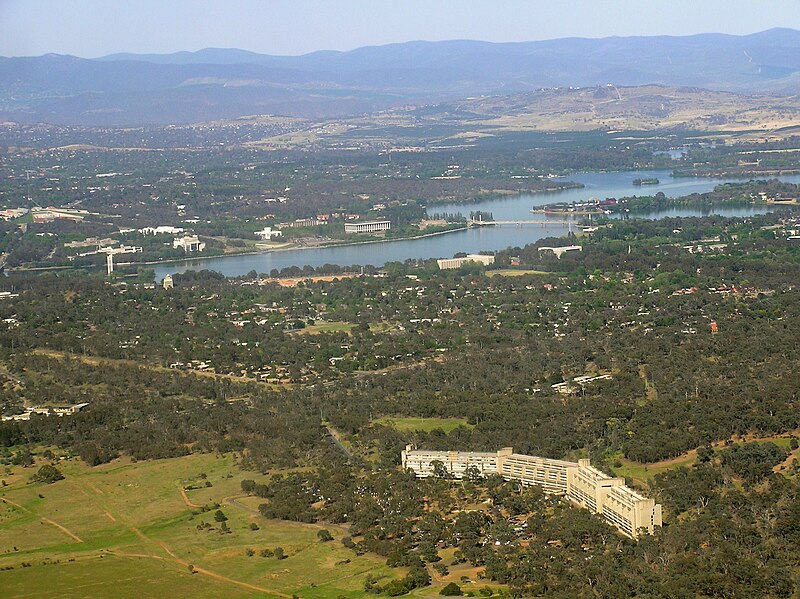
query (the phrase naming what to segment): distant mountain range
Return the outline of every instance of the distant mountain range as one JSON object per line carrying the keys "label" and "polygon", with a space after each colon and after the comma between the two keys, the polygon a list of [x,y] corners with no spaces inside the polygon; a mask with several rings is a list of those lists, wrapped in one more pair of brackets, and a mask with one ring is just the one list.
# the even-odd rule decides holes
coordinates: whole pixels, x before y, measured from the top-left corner
{"label": "distant mountain range", "polygon": [[502,95],[555,87],[604,85],[637,86],[651,83],[747,93],[800,94],[800,32],[788,29],[774,29],[746,36],[705,34],[683,37],[636,37],[593,39],[574,38],[522,43],[494,43],[470,41],[414,42],[362,48],[347,52],[317,52],[301,56],[273,56],[233,49],[212,49],[161,55],[116,54],[92,60],[60,55],[0,59],[0,120],[83,125],[124,126],[194,122],[254,114],[273,114],[311,118],[344,117],[407,104],[420,104],[481,95]]}

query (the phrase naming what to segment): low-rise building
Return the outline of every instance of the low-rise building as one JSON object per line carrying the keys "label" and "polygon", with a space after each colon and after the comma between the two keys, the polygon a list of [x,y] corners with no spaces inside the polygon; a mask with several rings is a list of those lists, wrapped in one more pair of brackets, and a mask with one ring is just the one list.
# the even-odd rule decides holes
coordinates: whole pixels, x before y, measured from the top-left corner
{"label": "low-rise building", "polygon": [[569,252],[578,251],[582,251],[582,246],[578,245],[571,245],[569,246],[565,246],[555,247],[545,246],[538,248],[540,252],[550,252],[554,254],[559,260],[565,252]]}
{"label": "low-rise building", "polygon": [[322,225],[328,225],[327,221],[321,220],[317,218],[306,218],[302,219],[297,219],[291,222],[278,224],[277,226],[281,228],[287,228],[310,227]]}
{"label": "low-rise building", "polygon": [[345,223],[344,227],[345,229],[345,233],[365,233],[382,232],[390,230],[391,226],[391,221],[359,221],[357,222]]}
{"label": "low-rise building", "polygon": [[255,236],[262,240],[266,241],[270,241],[274,237],[278,237],[282,236],[282,232],[279,230],[274,230],[270,227],[266,227],[260,231],[255,231]]}
{"label": "low-rise building", "polygon": [[625,485],[624,479],[610,476],[593,467],[587,459],[571,462],[513,453],[513,448],[505,448],[495,452],[471,452],[415,450],[410,444],[401,454],[403,468],[413,470],[417,477],[430,477],[443,467],[454,478],[462,478],[467,468],[473,465],[482,475],[499,474],[505,479],[540,487],[545,493],[562,496],[577,505],[593,512],[627,536],[636,539],[644,530],[652,534],[655,528],[662,526],[662,516],[661,505],[639,494]]}
{"label": "low-rise building", "polygon": [[178,235],[184,233],[184,229],[179,227],[167,226],[163,226],[151,227],[146,227],[139,229],[139,232],[144,235],[157,235],[161,234]]}
{"label": "low-rise building", "polygon": [[494,264],[495,260],[495,256],[491,255],[475,254],[468,254],[467,256],[459,258],[442,259],[438,259],[437,263],[440,269],[456,269],[470,262],[481,264],[484,266]]}
{"label": "low-rise building", "polygon": [[197,235],[194,235],[173,239],[173,248],[181,248],[188,253],[196,251],[201,252],[205,249],[206,245],[203,241],[202,243]]}
{"label": "low-rise building", "polygon": [[26,208],[9,208],[0,210],[0,219],[6,221],[22,217],[26,215],[30,211]]}

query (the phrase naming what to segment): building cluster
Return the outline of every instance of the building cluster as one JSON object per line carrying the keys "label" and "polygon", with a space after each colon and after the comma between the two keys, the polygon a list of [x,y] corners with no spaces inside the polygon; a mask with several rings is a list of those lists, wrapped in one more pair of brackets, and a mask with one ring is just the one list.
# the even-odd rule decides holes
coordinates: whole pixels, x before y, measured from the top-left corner
{"label": "building cluster", "polygon": [[21,414],[2,416],[2,421],[25,421],[29,420],[33,414],[44,416],[54,415],[58,417],[75,414],[90,404],[86,403],[79,403],[79,404],[68,406],[42,407],[29,407]]}
{"label": "building cluster", "polygon": [[164,234],[173,235],[179,235],[184,233],[184,229],[179,227],[168,226],[162,225],[163,226],[149,227],[145,227],[138,230],[141,234],[146,235],[160,235]]}
{"label": "building cluster", "polygon": [[27,208],[9,208],[0,210],[0,220],[8,221],[25,216],[29,211]]}
{"label": "building cluster", "polygon": [[483,266],[494,264],[495,260],[495,256],[491,255],[475,254],[468,254],[467,256],[459,258],[441,259],[437,260],[438,267],[442,270],[447,269],[456,269],[470,262],[485,265]]}
{"label": "building cluster", "polygon": [[611,477],[591,466],[588,459],[571,462],[513,453],[513,448],[505,448],[495,452],[472,452],[415,450],[410,444],[402,453],[402,467],[411,470],[419,477],[429,477],[445,471],[448,475],[458,479],[463,478],[468,468],[482,476],[497,474],[505,479],[540,487],[545,493],[564,497],[573,503],[598,515],[626,536],[636,539],[644,531],[652,534],[655,528],[662,525],[661,505],[639,494],[625,485],[623,478]]}

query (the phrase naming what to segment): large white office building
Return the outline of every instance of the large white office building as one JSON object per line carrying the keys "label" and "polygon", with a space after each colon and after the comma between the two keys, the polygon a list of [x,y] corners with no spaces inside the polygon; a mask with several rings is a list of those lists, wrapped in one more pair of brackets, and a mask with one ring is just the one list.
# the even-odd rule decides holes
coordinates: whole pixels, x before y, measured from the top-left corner
{"label": "large white office building", "polygon": [[357,221],[355,222],[344,223],[345,233],[365,233],[382,232],[390,230],[391,226],[391,221]]}
{"label": "large white office building", "polygon": [[500,474],[504,479],[541,487],[545,493],[563,496],[578,506],[588,509],[631,538],[637,538],[643,530],[652,534],[655,528],[662,525],[661,505],[639,494],[625,485],[624,479],[607,475],[591,466],[589,460],[582,459],[577,462],[564,461],[513,453],[513,448],[505,448],[495,452],[469,452],[416,450],[409,445],[402,453],[402,464],[405,469],[411,469],[419,477],[429,477],[443,467],[453,478],[462,478],[468,467],[473,466],[483,475]]}

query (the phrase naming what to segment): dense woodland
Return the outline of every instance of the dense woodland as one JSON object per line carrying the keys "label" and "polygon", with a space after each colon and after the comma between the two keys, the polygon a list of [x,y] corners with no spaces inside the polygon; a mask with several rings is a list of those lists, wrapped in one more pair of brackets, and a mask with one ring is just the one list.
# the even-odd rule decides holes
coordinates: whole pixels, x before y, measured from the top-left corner
{"label": "dense woodland", "polygon": [[350,536],[341,541],[356,552],[373,552],[386,557],[388,565],[408,567],[409,574],[404,579],[388,581],[366,577],[366,590],[395,596],[431,582],[425,566],[445,575],[453,565],[465,563],[475,566],[487,582],[508,584],[511,597],[791,597],[796,591],[798,504],[799,483],[770,471],[781,450],[753,443],[737,447],[737,453],[773,454],[773,458],[747,459],[747,463],[766,466],[757,474],[744,476],[747,486],[739,488],[741,472],[730,460],[732,449],[708,453],[698,466],[658,475],[649,491],[665,504],[669,523],[655,534],[635,542],[619,537],[610,527],[593,516],[558,499],[545,497],[537,488],[523,488],[494,476],[482,481],[478,475],[457,483],[435,478],[421,480],[390,470],[363,477],[343,463],[327,467],[315,474],[303,473],[274,477],[265,485],[249,479],[242,482],[242,490],[266,499],[260,510],[267,517],[309,522],[348,522]]}
{"label": "dense woodland", "polygon": [[[368,590],[394,594],[428,583],[430,570],[460,559],[476,565],[488,580],[506,583],[517,596],[590,597],[792,596],[797,590],[798,482],[785,450],[768,443],[740,443],[740,438],[792,434],[800,428],[795,367],[800,357],[800,244],[789,238],[798,224],[791,212],[749,218],[715,217],[617,222],[580,239],[583,250],[558,258],[537,248],[576,241],[551,239],[501,252],[489,271],[474,265],[440,272],[432,261],[391,264],[360,276],[282,287],[255,274],[235,280],[206,272],[179,275],[169,291],[144,281],[116,281],[77,272],[13,275],[0,280],[0,353],[3,415],[17,414],[32,406],[90,404],[78,413],[62,417],[33,415],[30,421],[0,423],[3,460],[33,464],[32,448],[57,445],[96,465],[123,454],[146,460],[203,451],[236,452],[254,479],[244,490],[265,497],[264,516],[350,525],[352,550],[378,553],[410,573],[399,582],[366,580]],[[401,449],[408,441],[432,449],[494,450],[510,445],[520,452],[560,458],[588,457],[610,473],[622,457],[647,463],[698,450],[698,465],[657,475],[646,491],[665,504],[667,525],[653,537],[630,543],[587,514],[530,490],[497,481],[418,481],[397,470]],[[464,418],[467,424],[450,431],[402,432],[376,419],[402,416]],[[351,464],[339,463],[329,433],[333,428],[356,454]],[[331,463],[331,467],[265,479],[268,469]],[[575,377],[608,373],[610,379],[578,384]],[[477,501],[487,507],[469,517],[459,509]],[[513,259],[521,276],[503,276]],[[567,382],[568,394],[554,389]]]}

